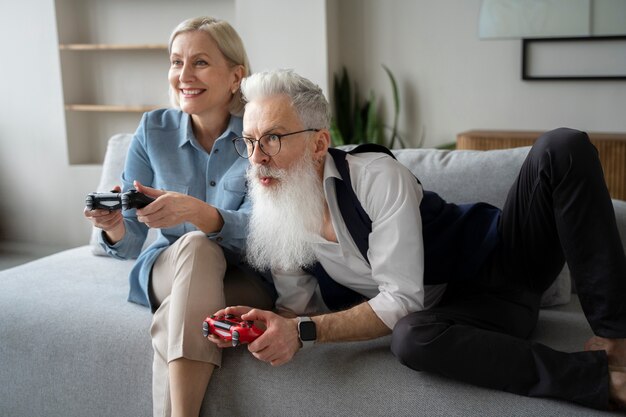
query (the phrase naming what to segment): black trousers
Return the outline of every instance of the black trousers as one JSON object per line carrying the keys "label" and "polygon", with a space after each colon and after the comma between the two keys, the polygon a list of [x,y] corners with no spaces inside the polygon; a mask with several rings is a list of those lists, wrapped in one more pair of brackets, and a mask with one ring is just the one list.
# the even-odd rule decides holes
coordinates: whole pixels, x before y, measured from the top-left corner
{"label": "black trousers", "polygon": [[441,302],[436,308],[411,314],[399,321],[393,330],[392,351],[402,363],[415,370],[433,372],[470,383],[523,395],[559,398],[596,408],[606,408],[608,404],[608,370],[607,357],[604,351],[564,353],[527,340],[537,322],[541,293],[551,285],[567,260],[585,314],[596,335],[612,338],[626,338],[626,259],[615,221],[615,216],[596,150],[584,132],[561,128],[542,135],[533,146],[507,198],[499,225],[501,242],[476,278],[465,282],[449,284]]}

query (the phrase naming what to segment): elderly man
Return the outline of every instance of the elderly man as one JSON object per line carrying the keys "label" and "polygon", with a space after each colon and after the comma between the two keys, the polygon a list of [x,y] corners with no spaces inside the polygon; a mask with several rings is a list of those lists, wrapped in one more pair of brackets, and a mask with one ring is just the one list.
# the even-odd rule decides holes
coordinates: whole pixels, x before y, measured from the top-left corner
{"label": "elderly man", "polygon": [[[381,149],[372,146],[349,153],[330,148],[330,110],[320,88],[289,70],[255,74],[242,82],[242,91],[247,100],[242,137],[234,140],[238,153],[252,162],[248,177],[253,208],[247,251],[249,262],[257,268],[271,268],[278,294],[277,313],[240,306],[227,308],[225,312],[264,322],[268,330],[247,347],[255,357],[276,366],[290,361],[298,350],[314,343],[366,340],[393,333],[391,349],[401,362],[415,370],[434,372],[471,383],[524,395],[559,398],[598,408],[626,404],[626,261],[596,152],[584,133],[562,128],[539,138],[525,162],[502,211],[485,203],[458,206],[444,202],[437,194],[425,191],[410,171]],[[595,334],[581,353],[563,353],[526,340],[537,321],[540,296],[556,277],[567,259],[586,315]],[[223,348],[230,345],[212,336],[210,340]]]}

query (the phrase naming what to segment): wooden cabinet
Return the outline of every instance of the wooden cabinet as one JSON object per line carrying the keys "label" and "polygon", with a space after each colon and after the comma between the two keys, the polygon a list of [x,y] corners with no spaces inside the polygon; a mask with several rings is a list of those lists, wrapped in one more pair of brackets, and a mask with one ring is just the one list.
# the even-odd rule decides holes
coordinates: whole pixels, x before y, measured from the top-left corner
{"label": "wooden cabinet", "polygon": [[[626,133],[596,133],[590,132],[588,137],[598,150],[599,158],[603,168],[606,182],[612,198],[626,201]],[[537,131],[510,131],[488,130],[472,130],[457,134],[457,149],[468,149],[481,150],[502,149],[532,145],[543,132]]]}
{"label": "wooden cabinet", "polygon": [[229,0],[183,0],[174,2],[163,0],[148,1],[142,0],[55,0],[60,61],[65,112],[68,158],[70,164],[101,164],[109,137],[116,133],[135,131],[143,112],[169,106],[167,73],[169,66],[167,43],[170,34],[176,25],[185,19],[209,14],[227,20],[232,19],[234,7]]}

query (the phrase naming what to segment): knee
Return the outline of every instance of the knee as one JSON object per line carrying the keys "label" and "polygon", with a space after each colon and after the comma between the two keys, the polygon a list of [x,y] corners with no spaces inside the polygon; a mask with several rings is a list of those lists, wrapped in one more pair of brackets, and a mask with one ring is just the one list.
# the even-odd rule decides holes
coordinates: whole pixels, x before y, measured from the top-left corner
{"label": "knee", "polygon": [[539,158],[541,166],[550,170],[557,180],[562,175],[576,175],[577,172],[584,177],[590,170],[591,166],[600,167],[597,150],[589,139],[588,135],[584,132],[568,128],[558,128],[545,133],[538,138],[533,146],[531,154]]}
{"label": "knee", "polygon": [[438,352],[440,349],[437,342],[439,338],[453,323],[444,320],[440,320],[433,314],[425,312],[419,312],[407,316],[400,320],[395,326],[392,334],[391,351],[401,363],[415,370],[422,371],[428,371],[436,369],[439,358]]}
{"label": "knee", "polygon": [[201,247],[212,243],[204,233],[200,231],[193,231],[182,235],[179,239],[177,243],[182,246],[187,247]]}
{"label": "knee", "polygon": [[179,238],[179,244],[182,251],[193,253],[199,253],[206,257],[217,258],[224,260],[224,254],[221,246],[208,238],[204,232],[198,231],[194,231],[185,234]]}
{"label": "knee", "polygon": [[540,136],[535,143],[534,147],[558,157],[562,156],[566,158],[585,156],[592,154],[597,154],[594,146],[589,139],[587,133],[577,130],[564,127],[552,130],[545,133]]}

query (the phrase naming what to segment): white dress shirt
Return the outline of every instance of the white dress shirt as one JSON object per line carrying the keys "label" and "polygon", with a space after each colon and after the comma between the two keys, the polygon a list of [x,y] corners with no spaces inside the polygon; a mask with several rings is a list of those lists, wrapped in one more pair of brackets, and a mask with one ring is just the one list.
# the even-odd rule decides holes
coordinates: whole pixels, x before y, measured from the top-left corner
{"label": "white dress shirt", "polygon": [[[328,241],[321,237],[312,243],[318,260],[329,275],[337,282],[365,296],[376,315],[391,329],[399,319],[410,313],[430,308],[439,301],[445,289],[446,285],[423,286],[424,254],[422,236],[422,224],[419,207],[423,194],[422,188],[408,169],[389,156],[379,153],[362,153],[347,156],[352,186],[363,208],[372,221],[372,231],[369,237],[368,263],[363,257],[353,240],[341,216],[335,193],[335,177],[341,179],[331,156],[326,156],[324,172],[324,191],[338,243]],[[274,281],[278,294],[277,307],[301,315],[328,312],[328,308],[324,305],[316,278],[301,270],[293,271],[272,270]]]}

